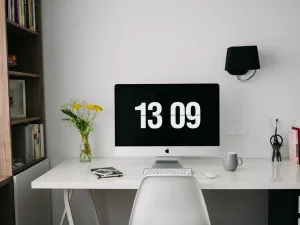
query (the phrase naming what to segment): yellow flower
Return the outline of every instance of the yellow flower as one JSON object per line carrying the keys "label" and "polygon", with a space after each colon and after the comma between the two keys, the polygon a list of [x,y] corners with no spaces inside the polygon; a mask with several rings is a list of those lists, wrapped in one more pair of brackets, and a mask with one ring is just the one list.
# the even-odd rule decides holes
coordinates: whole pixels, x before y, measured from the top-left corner
{"label": "yellow flower", "polygon": [[73,110],[77,110],[83,105],[79,103],[78,104],[74,104],[72,107]]}
{"label": "yellow flower", "polygon": [[101,106],[97,105],[87,104],[86,107],[87,109],[96,110],[98,112],[99,111],[103,111],[103,108]]}
{"label": "yellow flower", "polygon": [[102,107],[98,105],[94,105],[94,109],[98,112],[99,111],[103,111],[103,108]]}
{"label": "yellow flower", "polygon": [[91,104],[87,104],[85,107],[85,108],[90,109],[94,109],[94,105]]}

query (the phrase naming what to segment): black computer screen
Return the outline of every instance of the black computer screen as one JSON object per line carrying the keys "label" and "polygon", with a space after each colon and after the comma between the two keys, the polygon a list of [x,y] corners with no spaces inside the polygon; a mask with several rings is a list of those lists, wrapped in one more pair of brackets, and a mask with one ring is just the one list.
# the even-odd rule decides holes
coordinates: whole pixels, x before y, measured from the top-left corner
{"label": "black computer screen", "polygon": [[115,87],[115,146],[220,146],[219,109],[219,84],[117,84]]}

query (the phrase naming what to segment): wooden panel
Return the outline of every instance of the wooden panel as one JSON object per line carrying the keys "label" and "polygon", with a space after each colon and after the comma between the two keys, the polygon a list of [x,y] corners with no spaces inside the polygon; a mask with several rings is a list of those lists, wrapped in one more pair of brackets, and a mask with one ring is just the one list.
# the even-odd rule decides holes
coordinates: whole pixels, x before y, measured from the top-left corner
{"label": "wooden panel", "polygon": [[0,175],[9,176],[13,175],[12,174],[11,151],[10,126],[9,102],[8,91],[8,82],[7,59],[7,53],[6,34],[6,30],[5,7],[5,0],[0,0],[0,128],[1,126],[0,133]]}

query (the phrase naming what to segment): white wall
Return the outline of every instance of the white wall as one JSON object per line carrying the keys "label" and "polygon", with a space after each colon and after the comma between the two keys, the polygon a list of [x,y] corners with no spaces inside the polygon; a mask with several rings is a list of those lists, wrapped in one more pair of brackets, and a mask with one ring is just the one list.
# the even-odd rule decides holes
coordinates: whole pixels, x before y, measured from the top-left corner
{"label": "white wall", "polygon": [[[96,122],[96,129],[91,138],[94,156],[114,156],[114,84],[119,83],[147,83],[218,82],[221,88],[221,143],[222,151],[236,151],[243,157],[270,157],[271,151],[269,144],[269,138],[272,133],[270,126],[270,118],[280,118],[279,132],[284,136],[286,143],[287,131],[295,119],[300,117],[300,104],[297,105],[300,92],[299,86],[300,82],[300,47],[299,14],[300,4],[299,0],[225,0],[153,0],[149,1],[141,0],[85,0],[43,0],[43,24],[47,133],[48,150],[52,167],[68,157],[78,157],[80,138],[75,130],[65,127],[61,120],[62,116],[59,110],[60,105],[70,98],[75,98],[102,105],[105,109]],[[258,45],[260,54],[261,68],[250,82],[242,83],[224,71],[226,48],[233,45],[253,45]],[[227,138],[227,129],[235,126],[248,128],[248,136],[243,138]],[[58,223],[58,215],[62,209],[60,197],[61,193],[55,192],[53,196],[54,222]]]}

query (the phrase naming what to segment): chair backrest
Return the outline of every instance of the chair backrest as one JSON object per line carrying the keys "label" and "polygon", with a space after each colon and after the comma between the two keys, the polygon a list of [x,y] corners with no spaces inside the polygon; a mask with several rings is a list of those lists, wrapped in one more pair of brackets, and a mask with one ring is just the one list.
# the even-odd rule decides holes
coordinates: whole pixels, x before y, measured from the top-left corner
{"label": "chair backrest", "polygon": [[191,176],[147,176],[142,181],[134,202],[129,225],[210,225],[210,221],[205,201],[199,185],[195,177]]}

